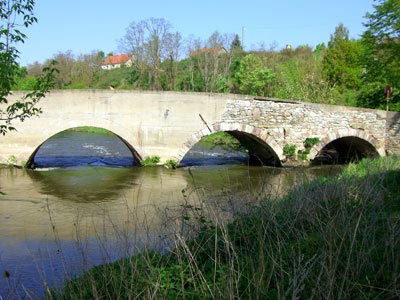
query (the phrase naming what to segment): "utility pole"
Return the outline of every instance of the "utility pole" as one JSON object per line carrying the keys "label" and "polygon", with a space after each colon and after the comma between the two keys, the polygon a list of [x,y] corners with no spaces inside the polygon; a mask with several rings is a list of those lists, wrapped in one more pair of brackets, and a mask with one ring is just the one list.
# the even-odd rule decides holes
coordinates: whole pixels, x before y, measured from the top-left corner
{"label": "utility pole", "polygon": [[386,99],[386,111],[390,110],[389,109],[389,101],[391,96],[392,90],[391,85],[390,87],[389,85],[385,87]]}

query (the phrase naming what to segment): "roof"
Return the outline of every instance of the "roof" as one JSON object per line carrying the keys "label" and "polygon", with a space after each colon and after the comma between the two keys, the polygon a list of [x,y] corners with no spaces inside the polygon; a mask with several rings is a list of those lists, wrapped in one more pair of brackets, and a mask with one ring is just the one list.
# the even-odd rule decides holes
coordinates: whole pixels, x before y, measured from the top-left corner
{"label": "roof", "polygon": [[106,58],[102,64],[103,65],[109,65],[124,64],[129,61],[132,57],[132,55],[130,54],[121,54],[119,55],[111,55]]}
{"label": "roof", "polygon": [[217,54],[227,53],[227,50],[223,47],[215,47],[211,48],[204,48],[193,51],[190,54],[190,56],[195,56],[197,55],[210,53]]}

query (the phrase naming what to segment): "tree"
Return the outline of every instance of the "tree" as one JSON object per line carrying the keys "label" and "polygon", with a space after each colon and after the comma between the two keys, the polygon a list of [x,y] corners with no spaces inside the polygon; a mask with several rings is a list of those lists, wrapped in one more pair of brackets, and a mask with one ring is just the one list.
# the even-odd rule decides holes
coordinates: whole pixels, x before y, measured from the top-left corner
{"label": "tree", "polygon": [[177,65],[180,55],[180,51],[182,47],[181,42],[182,38],[180,32],[174,33],[167,33],[165,38],[165,42],[164,55],[166,58],[164,66],[162,67],[166,80],[164,89],[168,89],[175,90],[176,86],[177,74],[178,67]]}
{"label": "tree", "polygon": [[277,59],[280,61],[276,66],[274,70],[276,74],[276,79],[277,83],[274,87],[274,97],[280,98],[302,100],[302,101],[332,103],[334,98],[333,95],[333,89],[330,85],[324,78],[322,67],[322,61],[324,50],[324,44],[319,44],[313,52],[311,47],[306,45],[289,50],[285,49],[281,51],[281,57]]}
{"label": "tree", "polygon": [[264,62],[260,57],[253,54],[249,54],[240,60],[237,72],[233,76],[234,83],[237,89],[240,93],[245,94],[260,96],[271,96],[270,84],[275,80],[275,76],[271,70],[266,67]]}
{"label": "tree", "polygon": [[344,88],[349,88],[351,89],[359,87],[361,83],[362,71],[362,66],[360,60],[362,49],[360,42],[349,39],[349,31],[343,24],[339,24],[335,29],[335,33],[331,36],[325,56],[323,60],[323,66],[327,79],[331,84],[333,86],[338,86]]}
{"label": "tree", "polygon": [[230,51],[233,52],[242,52],[243,50],[243,48],[240,40],[238,34],[236,34],[230,46]]}
{"label": "tree", "polygon": [[[68,50],[69,51],[56,53],[53,57],[53,60],[57,61],[57,67],[59,72],[55,77],[54,83],[56,88],[60,89],[67,88],[71,89],[84,88],[94,88],[99,78],[101,71],[102,73],[101,65],[105,58],[104,52],[102,51],[94,50],[89,54],[74,55],[72,51]],[[35,65],[29,66],[28,73],[34,73]],[[44,64],[46,65],[52,60],[49,60]]]}
{"label": "tree", "polygon": [[75,63],[75,58],[72,50],[69,50],[64,53],[59,52],[53,56],[53,58],[45,62],[45,65],[49,64],[53,60],[57,61],[57,66],[59,73],[55,77],[54,83],[56,88],[59,89],[63,88],[66,86],[71,84],[75,75],[75,69],[74,71]]}
{"label": "tree", "polygon": [[[120,48],[124,51],[131,53],[134,57],[134,67],[140,76],[139,81],[147,81],[150,88],[158,90],[161,89],[160,75],[164,70],[161,69],[161,64],[172,52],[174,57],[179,57],[179,54],[174,54],[180,50],[177,48],[171,51],[170,46],[178,47],[180,36],[178,33],[171,33],[172,25],[164,19],[151,18],[138,22],[132,22],[129,26],[123,39],[120,40]],[[171,44],[171,38],[174,37],[175,41]]]}
{"label": "tree", "polygon": [[379,0],[380,4],[374,6],[375,11],[366,15],[367,22],[364,24],[367,29],[362,36],[362,40],[366,50],[364,54],[365,74],[365,78],[368,82],[379,81],[384,85],[390,85],[399,88],[400,84],[400,0]]}
{"label": "tree", "polygon": [[[199,40],[191,41],[189,57],[190,55],[190,68],[192,75],[192,86],[201,87],[199,91],[210,92],[225,92],[229,90],[227,85],[232,59],[232,55],[227,51],[228,47],[232,42],[234,36],[230,34],[220,34],[217,30],[211,34],[211,35],[204,43]],[[194,80],[197,74],[199,76],[201,84],[194,84]]]}
{"label": "tree", "polygon": [[222,34],[215,30],[207,40],[206,45],[206,47],[212,48],[217,47],[222,47],[226,49],[229,49],[229,47],[234,39],[234,35],[225,33],[226,34]]}
{"label": "tree", "polygon": [[103,51],[95,50],[89,54],[85,54],[78,57],[76,69],[77,75],[75,78],[76,81],[74,82],[75,86],[80,85],[84,85],[85,88],[94,88],[96,83],[97,82],[101,72],[102,72],[101,65],[105,59],[105,55]]}
{"label": "tree", "polygon": [[364,25],[366,29],[362,36],[363,51],[362,60],[364,68],[363,73],[363,85],[357,96],[357,104],[364,107],[385,109],[387,100],[386,98],[385,87],[389,85],[393,90],[389,105],[389,110],[399,110],[400,104],[400,93],[399,89],[400,85],[400,0],[380,0],[378,5],[374,5],[375,12],[366,14],[367,21]]}
{"label": "tree", "polygon": [[[369,21],[365,25],[372,35],[376,37],[377,41],[382,42],[393,42],[398,46],[398,40],[400,37],[400,0],[378,0],[382,4],[374,5],[375,12],[371,13],[367,13],[366,17]],[[400,55],[398,52],[397,55]]]}
{"label": "tree", "polygon": [[0,97],[0,133],[4,135],[9,131],[16,130],[12,123],[17,120],[21,121],[41,113],[41,109],[37,105],[40,100],[44,97],[52,86],[53,77],[56,70],[53,62],[45,69],[43,75],[36,80],[33,91],[26,94],[22,99],[9,103],[8,97],[12,89],[15,85],[21,70],[18,63],[19,53],[17,49],[17,45],[24,42],[26,36],[19,28],[26,28],[37,22],[37,18],[33,15],[33,11],[35,0],[7,0],[5,1],[0,1]]}

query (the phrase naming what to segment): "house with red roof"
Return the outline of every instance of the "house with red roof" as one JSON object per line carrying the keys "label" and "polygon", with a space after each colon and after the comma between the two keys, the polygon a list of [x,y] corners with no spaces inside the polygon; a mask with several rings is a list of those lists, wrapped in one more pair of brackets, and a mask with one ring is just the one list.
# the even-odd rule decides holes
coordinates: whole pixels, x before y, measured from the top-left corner
{"label": "house with red roof", "polygon": [[118,68],[122,66],[131,66],[133,63],[133,56],[130,54],[121,54],[117,55],[109,55],[104,61],[101,66],[102,69],[108,70]]}

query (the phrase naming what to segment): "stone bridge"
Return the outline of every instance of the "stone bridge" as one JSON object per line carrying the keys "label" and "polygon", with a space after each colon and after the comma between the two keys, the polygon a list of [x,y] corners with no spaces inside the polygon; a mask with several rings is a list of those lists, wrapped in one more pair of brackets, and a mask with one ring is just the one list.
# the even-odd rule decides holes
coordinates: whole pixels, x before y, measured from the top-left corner
{"label": "stone bridge", "polygon": [[[138,163],[146,156],[159,155],[162,162],[171,159],[179,162],[191,148],[204,136],[214,132],[223,131],[230,133],[246,146],[253,161],[260,164],[280,166],[287,161],[284,150],[285,146],[296,146],[296,151],[305,149],[305,141],[309,138],[318,138],[319,142],[309,149],[308,159],[315,160],[327,158],[340,162],[345,162],[356,158],[382,156],[389,154],[400,154],[400,113],[281,100],[259,98],[250,96],[227,94],[122,91],[100,90],[57,90],[51,92],[40,104],[43,111],[39,118],[34,117],[22,123],[14,123],[18,131],[1,136],[0,163],[11,163],[22,165],[32,160],[42,143],[59,132],[79,126],[92,126],[106,129],[114,133],[126,143]],[[20,98],[24,93],[15,91],[9,100]]]}

